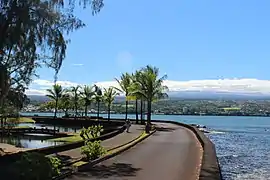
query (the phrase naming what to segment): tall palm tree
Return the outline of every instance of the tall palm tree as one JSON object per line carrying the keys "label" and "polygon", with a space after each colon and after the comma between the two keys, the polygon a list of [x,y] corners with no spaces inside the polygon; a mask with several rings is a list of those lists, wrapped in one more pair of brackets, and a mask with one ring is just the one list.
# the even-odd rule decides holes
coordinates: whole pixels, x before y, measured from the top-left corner
{"label": "tall palm tree", "polygon": [[75,118],[77,118],[78,111],[78,107],[80,95],[80,92],[79,94],[81,86],[73,86],[72,88],[71,86],[70,92],[73,100],[75,113]]}
{"label": "tall palm tree", "polygon": [[137,88],[134,92],[131,92],[137,94],[143,98],[147,101],[147,119],[146,132],[149,132],[150,129],[151,119],[152,102],[159,99],[166,98],[168,95],[164,92],[168,90],[167,86],[162,85],[163,81],[168,77],[165,75],[160,78],[159,77],[159,69],[155,67],[149,65],[144,68],[143,67],[140,73],[137,81],[140,87],[141,88]]}
{"label": "tall palm tree", "polygon": [[59,103],[59,108],[60,108],[64,111],[66,118],[68,115],[68,109],[69,111],[72,107],[72,104],[70,95],[66,93],[64,93],[60,99],[59,101],[60,105]]}
{"label": "tall palm tree", "polygon": [[54,84],[52,87],[52,89],[47,89],[47,95],[45,95],[55,102],[55,106],[54,119],[55,119],[57,115],[58,105],[59,100],[62,96],[64,91],[63,90],[62,86],[57,84]]}
{"label": "tall palm tree", "polygon": [[95,90],[93,86],[87,86],[85,85],[82,90],[81,92],[81,96],[84,104],[85,110],[85,114],[86,118],[87,116],[88,107],[91,106],[91,103],[95,94]]}
{"label": "tall palm tree", "polygon": [[[54,120],[55,119],[56,119],[58,107],[58,102],[61,97],[62,97],[63,93],[63,89],[61,85],[55,84],[54,84],[52,88],[53,89],[47,89],[47,93],[48,93],[46,96],[53,100],[55,104]],[[54,124],[54,134],[55,132],[55,128],[56,130],[55,123],[52,123]]]}
{"label": "tall palm tree", "polygon": [[119,81],[116,77],[115,79],[118,83],[120,87],[120,88],[115,87],[115,89],[116,89],[122,93],[124,93],[126,98],[126,112],[125,119],[127,119],[128,111],[128,102],[129,90],[132,83],[132,79],[130,74],[128,73],[124,73],[126,74],[122,74],[120,78],[120,79]]}
{"label": "tall palm tree", "polygon": [[103,95],[104,101],[108,107],[108,122],[110,119],[110,113],[112,104],[116,96],[120,94],[114,90],[115,89],[111,87],[107,89],[104,89],[104,93]]}
{"label": "tall palm tree", "polygon": [[95,85],[94,86],[95,90],[95,94],[94,98],[96,103],[97,103],[97,117],[99,121],[100,106],[100,102],[103,100],[103,96],[101,88]]}
{"label": "tall palm tree", "polygon": [[[132,94],[132,92],[135,92],[133,91],[137,89],[135,88],[140,88],[140,84],[138,83],[137,83],[139,76],[140,78],[140,73],[141,72],[137,71],[133,74],[132,73],[131,79],[132,77],[132,85],[130,87],[130,97],[131,95],[132,99],[135,99],[135,103],[136,119],[136,124],[138,124],[138,119],[139,121],[138,114],[138,101],[139,99],[143,99],[138,95],[140,94]],[[142,118],[142,109],[141,111],[141,120]],[[141,109],[142,107],[142,100],[141,101]]]}

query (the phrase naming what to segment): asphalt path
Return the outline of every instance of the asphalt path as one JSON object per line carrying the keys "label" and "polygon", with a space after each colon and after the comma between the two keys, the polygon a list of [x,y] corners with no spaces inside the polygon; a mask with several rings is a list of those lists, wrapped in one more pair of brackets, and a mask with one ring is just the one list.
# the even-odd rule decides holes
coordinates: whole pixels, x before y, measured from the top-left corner
{"label": "asphalt path", "polygon": [[124,153],[102,162],[83,172],[79,172],[67,178],[67,180],[141,180],[193,180],[198,179],[199,172],[202,155],[202,148],[199,142],[193,133],[189,130],[183,127],[171,124],[163,123],[158,123],[158,128],[157,132],[145,140]]}

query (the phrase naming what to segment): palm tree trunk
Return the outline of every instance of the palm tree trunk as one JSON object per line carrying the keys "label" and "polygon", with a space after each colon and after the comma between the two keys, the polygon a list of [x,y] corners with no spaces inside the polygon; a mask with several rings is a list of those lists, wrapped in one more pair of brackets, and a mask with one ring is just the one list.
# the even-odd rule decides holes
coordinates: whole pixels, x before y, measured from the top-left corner
{"label": "palm tree trunk", "polygon": [[151,101],[148,100],[147,103],[147,120],[146,129],[146,133],[149,133],[150,132],[151,122]]}
{"label": "palm tree trunk", "polygon": [[108,105],[108,121],[110,121],[110,105]]}
{"label": "palm tree trunk", "polygon": [[143,100],[141,98],[140,103],[140,107],[141,119],[140,117],[141,120],[141,124],[143,124]]}
{"label": "palm tree trunk", "polygon": [[138,124],[138,99],[136,98],[135,108],[136,114],[136,124]]}
{"label": "palm tree trunk", "polygon": [[75,120],[77,117],[77,112],[78,114],[77,110],[78,112],[77,101],[75,104]]}
{"label": "palm tree trunk", "polygon": [[58,105],[58,99],[56,99],[55,103],[55,107],[54,120],[54,135],[56,130],[55,124],[55,120],[57,115],[57,111],[58,107],[57,109]]}
{"label": "palm tree trunk", "polygon": [[87,111],[88,107],[89,106],[85,105],[85,117],[87,117]]}
{"label": "palm tree trunk", "polygon": [[128,111],[128,101],[126,99],[126,113],[125,118],[127,121]]}
{"label": "palm tree trunk", "polygon": [[99,114],[100,102],[98,101],[97,105],[98,105],[97,109],[98,107],[97,113],[97,117],[99,121]]}

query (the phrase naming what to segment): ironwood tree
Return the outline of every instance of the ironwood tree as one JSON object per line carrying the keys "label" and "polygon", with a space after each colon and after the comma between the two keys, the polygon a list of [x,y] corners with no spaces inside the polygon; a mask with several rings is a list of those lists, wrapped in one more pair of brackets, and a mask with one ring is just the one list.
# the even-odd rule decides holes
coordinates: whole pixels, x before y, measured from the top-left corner
{"label": "ironwood tree", "polygon": [[90,6],[93,15],[97,14],[103,6],[103,0],[0,0],[0,107],[3,107],[4,101],[8,94],[10,88],[16,89],[24,92],[26,88],[36,74],[35,70],[43,64],[55,70],[55,81],[66,54],[67,45],[71,41],[64,36],[86,25],[78,18],[74,15],[74,8],[78,6],[85,8]]}

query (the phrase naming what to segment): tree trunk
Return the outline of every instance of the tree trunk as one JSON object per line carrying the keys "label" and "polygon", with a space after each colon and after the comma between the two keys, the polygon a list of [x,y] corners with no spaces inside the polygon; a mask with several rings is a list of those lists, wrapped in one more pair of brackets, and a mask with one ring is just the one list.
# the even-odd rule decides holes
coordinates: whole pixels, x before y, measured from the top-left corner
{"label": "tree trunk", "polygon": [[55,120],[57,115],[57,111],[58,107],[57,109],[58,103],[58,99],[56,99],[55,106],[54,120],[54,135],[55,133],[56,128],[55,125]]}
{"label": "tree trunk", "polygon": [[128,111],[128,101],[126,99],[126,114],[125,118],[127,121]]}
{"label": "tree trunk", "polygon": [[135,108],[136,114],[136,124],[138,124],[138,99],[136,98]]}
{"label": "tree trunk", "polygon": [[89,106],[85,105],[85,117],[87,117],[87,113],[88,107]]}
{"label": "tree trunk", "polygon": [[110,105],[108,105],[108,121],[110,121]]}
{"label": "tree trunk", "polygon": [[3,99],[4,98],[0,97],[0,110],[1,118],[0,116],[1,120],[1,124],[2,134],[3,137],[4,131],[4,122],[3,117],[4,119],[3,114]]}
{"label": "tree trunk", "polygon": [[151,124],[151,101],[148,100],[147,103],[147,119],[146,130],[145,128],[147,134],[148,133],[150,132]]}
{"label": "tree trunk", "polygon": [[76,106],[78,106],[76,101],[75,106],[75,119],[77,119],[78,109],[78,107]]}
{"label": "tree trunk", "polygon": [[99,121],[99,112],[100,104],[99,100],[97,104],[98,105],[97,109],[98,107],[97,112],[97,117]]}
{"label": "tree trunk", "polygon": [[141,120],[141,124],[143,124],[143,100],[141,98],[140,102],[140,106]]}

